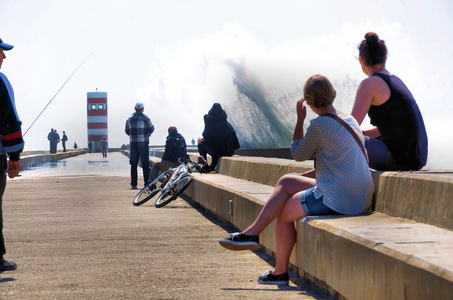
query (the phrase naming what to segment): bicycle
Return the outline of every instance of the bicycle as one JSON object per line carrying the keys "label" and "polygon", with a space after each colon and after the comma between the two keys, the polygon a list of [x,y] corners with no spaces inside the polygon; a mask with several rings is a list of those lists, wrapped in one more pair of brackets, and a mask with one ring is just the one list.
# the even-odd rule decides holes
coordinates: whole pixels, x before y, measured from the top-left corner
{"label": "bicycle", "polygon": [[170,168],[161,174],[153,181],[143,188],[136,196],[133,201],[133,205],[138,206],[143,204],[151,199],[160,193],[155,202],[155,207],[158,208],[162,207],[174,200],[183,193],[185,189],[189,186],[193,179],[191,175],[194,169],[201,173],[208,173],[200,166],[206,164],[206,161],[201,157],[199,157],[197,162],[192,161],[188,155],[187,160],[180,161],[180,165],[174,168]]}

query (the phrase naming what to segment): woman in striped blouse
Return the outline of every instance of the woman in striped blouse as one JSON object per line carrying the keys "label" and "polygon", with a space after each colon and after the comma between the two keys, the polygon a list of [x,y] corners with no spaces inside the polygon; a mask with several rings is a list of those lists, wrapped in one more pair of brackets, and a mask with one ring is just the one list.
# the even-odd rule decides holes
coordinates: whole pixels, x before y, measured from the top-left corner
{"label": "woman in striped blouse", "polygon": [[[304,88],[304,97],[297,102],[297,121],[291,145],[291,152],[294,159],[300,162],[316,156],[316,170],[302,175],[288,174],[280,178],[273,192],[255,221],[245,230],[241,233],[232,233],[229,238],[219,240],[220,244],[229,250],[253,250],[259,248],[259,234],[276,218],[276,264],[275,268],[258,277],[258,282],[264,284],[288,284],[288,267],[290,255],[296,241],[296,234],[295,221],[307,215],[330,215],[337,214],[352,215],[362,213],[369,207],[374,189],[373,183],[366,156],[362,151],[364,139],[358,124],[352,116],[343,114],[337,110],[332,105],[336,92],[329,80],[321,75],[314,75],[306,81]],[[305,103],[319,116],[311,121],[306,133],[304,134],[303,125],[306,115]],[[347,128],[334,118],[325,115],[330,114],[339,118],[352,128],[351,133]],[[362,146],[359,146],[352,133],[356,134]]]}

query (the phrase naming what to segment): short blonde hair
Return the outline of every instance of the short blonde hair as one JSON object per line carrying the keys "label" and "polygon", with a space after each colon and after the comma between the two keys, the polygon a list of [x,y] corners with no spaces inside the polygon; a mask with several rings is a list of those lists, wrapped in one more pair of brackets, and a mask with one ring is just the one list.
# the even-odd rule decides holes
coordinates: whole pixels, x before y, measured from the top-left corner
{"label": "short blonde hair", "polygon": [[304,97],[308,103],[312,105],[316,108],[324,108],[332,104],[336,96],[336,92],[331,83],[324,75],[317,74],[310,77],[306,82],[303,89]]}

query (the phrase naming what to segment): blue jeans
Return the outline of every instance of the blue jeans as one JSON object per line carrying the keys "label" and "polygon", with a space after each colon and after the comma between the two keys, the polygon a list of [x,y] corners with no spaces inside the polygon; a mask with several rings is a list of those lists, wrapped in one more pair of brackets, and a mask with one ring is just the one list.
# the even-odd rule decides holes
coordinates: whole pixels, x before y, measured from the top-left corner
{"label": "blue jeans", "polygon": [[151,166],[150,175],[150,179],[149,177],[150,182],[154,181],[161,173],[166,171],[170,168],[172,168],[178,166],[179,164],[171,162],[172,161],[162,160],[160,161],[162,162],[153,163]]}
{"label": "blue jeans", "polygon": [[367,152],[369,160],[369,164],[370,168],[381,171],[394,171],[401,170],[402,166],[398,165],[395,161],[390,151],[385,143],[379,139],[367,137],[365,137],[365,145]]}
{"label": "blue jeans", "polygon": [[137,176],[138,178],[137,168],[139,160],[140,159],[143,171],[144,185],[145,183],[145,186],[149,179],[150,168],[149,167],[149,147],[147,146],[146,146],[138,148],[136,147],[131,148],[130,151],[131,178],[131,186],[133,187],[137,187]]}
{"label": "blue jeans", "polygon": [[215,168],[217,165],[219,158],[225,156],[233,156],[235,151],[233,150],[225,150],[221,152],[216,153],[210,145],[205,141],[206,142],[199,143],[198,146],[198,150],[200,155],[206,160],[207,160],[207,154],[211,155],[212,160],[211,162],[211,166]]}

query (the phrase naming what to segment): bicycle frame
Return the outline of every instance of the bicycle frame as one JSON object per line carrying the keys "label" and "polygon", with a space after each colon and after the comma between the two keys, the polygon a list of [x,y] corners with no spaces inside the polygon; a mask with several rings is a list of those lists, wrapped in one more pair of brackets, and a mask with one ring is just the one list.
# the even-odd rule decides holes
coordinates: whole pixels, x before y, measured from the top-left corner
{"label": "bicycle frame", "polygon": [[184,176],[190,172],[190,167],[187,167],[186,164],[189,161],[184,161],[186,162],[182,162],[178,167],[174,168],[173,173],[167,183],[162,189],[164,189],[168,187],[173,188],[174,185]]}
{"label": "bicycle frame", "polygon": [[[168,174],[169,173],[171,172],[173,168],[169,168],[168,170],[162,173],[153,181],[149,184],[149,187],[151,187],[157,183],[157,182],[161,180],[162,177],[166,177]],[[159,189],[162,189],[162,187],[159,187]]]}

